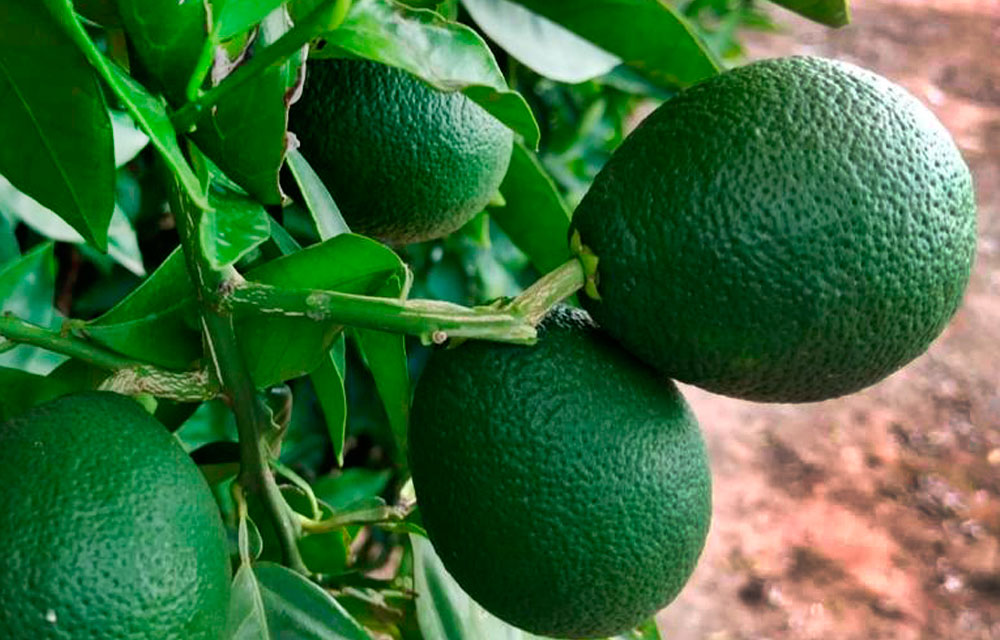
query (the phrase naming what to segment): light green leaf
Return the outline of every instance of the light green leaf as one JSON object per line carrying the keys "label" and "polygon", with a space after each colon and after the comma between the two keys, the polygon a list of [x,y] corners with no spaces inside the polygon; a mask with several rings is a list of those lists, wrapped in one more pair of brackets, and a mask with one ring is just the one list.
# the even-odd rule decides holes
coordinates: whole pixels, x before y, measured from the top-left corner
{"label": "light green leaf", "polygon": [[214,185],[209,191],[209,201],[213,209],[204,211],[199,222],[199,242],[206,257],[213,269],[221,269],[236,262],[247,253],[268,239],[270,235],[270,219],[263,207],[258,202],[240,194]]}
{"label": "light green leaf", "polygon": [[39,2],[16,1],[5,3],[0,31],[0,122],[0,170],[16,187],[56,213],[102,252],[107,247],[107,229],[114,207],[114,161],[111,123],[96,76],[74,43]]}
{"label": "light green leaf", "polygon": [[[0,175],[0,210],[10,220],[23,222],[41,235],[53,240],[81,244],[85,243],[84,238],[60,217],[11,185],[4,177]],[[135,231],[131,222],[121,209],[116,204],[108,232],[108,242],[107,251],[111,258],[133,273],[139,276],[146,275]]]}
{"label": "light green leaf", "polygon": [[126,112],[112,111],[111,118],[113,133],[115,166],[119,169],[137,156],[139,152],[149,144],[149,138],[142,130],[138,128],[134,121]]}
{"label": "light green leaf", "polygon": [[223,40],[241,33],[262,20],[273,10],[282,4],[282,0],[211,0],[215,21],[214,28],[218,38]]}
{"label": "light green leaf", "polygon": [[364,628],[328,593],[304,577],[282,566],[262,561],[253,567],[242,566],[235,577],[229,615],[229,637],[235,640],[277,640],[281,638],[294,638],[298,640],[372,640]]}
{"label": "light green leaf", "polygon": [[[55,292],[56,263],[54,257],[53,244],[49,242],[38,246],[15,261],[6,264],[0,270],[0,311],[11,314],[23,320],[45,327],[53,327],[57,320],[53,303]],[[32,346],[22,345],[0,354],[0,366],[14,368],[41,375],[46,374],[66,358]]]}
{"label": "light green leaf", "polygon": [[850,12],[848,0],[772,0],[772,2],[814,21],[832,27],[841,27],[850,23]]}
{"label": "light green leaf", "polygon": [[605,74],[621,63],[620,59],[561,26],[509,0],[461,0],[463,4],[478,26],[496,43],[529,68],[544,76],[563,83],[580,83]]}
{"label": "light green leaf", "polygon": [[523,96],[509,88],[488,46],[476,32],[466,26],[446,20],[432,11],[412,8],[391,0],[356,0],[344,22],[334,31],[326,34],[327,46],[320,55],[335,55],[340,51],[404,69],[443,91],[461,91],[525,139],[526,144],[533,148],[538,144],[539,128]]}
{"label": "light green leaf", "polygon": [[165,105],[115,64],[109,61],[96,47],[74,14],[71,0],[41,0],[75,41],[90,63],[122,102],[138,125],[148,136],[193,202],[203,209],[209,208],[206,196],[198,180],[177,143],[177,135],[170,122]]}
{"label": "light green leaf", "polygon": [[20,251],[17,239],[15,235],[14,224],[4,212],[0,206],[0,267],[20,257]]}
{"label": "light green leaf", "polygon": [[287,164],[300,189],[307,208],[314,222],[318,234],[321,240],[326,240],[342,233],[350,233],[349,228],[334,200],[318,176],[301,153],[297,150],[290,150],[287,155]]}
{"label": "light green leaf", "polygon": [[653,82],[668,87],[687,86],[720,73],[719,65],[688,22],[666,2],[659,0],[577,0],[573,2],[553,2],[549,0],[514,0],[528,9],[546,17],[620,58],[628,65]]}
{"label": "light green leaf", "polygon": [[529,258],[540,273],[546,273],[557,267],[570,258],[568,239],[570,212],[551,179],[533,152],[515,143],[509,168],[500,189],[505,199],[505,206],[490,208],[491,217],[511,239]]}

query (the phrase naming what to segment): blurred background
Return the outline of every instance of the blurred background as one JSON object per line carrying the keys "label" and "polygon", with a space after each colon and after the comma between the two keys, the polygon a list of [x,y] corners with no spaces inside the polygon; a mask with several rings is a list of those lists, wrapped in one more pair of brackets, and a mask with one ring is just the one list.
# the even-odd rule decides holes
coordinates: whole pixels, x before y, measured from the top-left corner
{"label": "blurred background", "polygon": [[659,618],[664,637],[672,640],[855,639],[1000,639],[1000,230],[1000,2],[993,0],[860,0],[853,3],[853,24],[838,30],[825,29],[772,6],[757,5],[779,28],[773,31],[742,30],[737,38],[749,59],[804,53],[833,57],[865,66],[908,88],[937,114],[956,140],[974,175],[979,205],[979,248],[971,285],[956,319],[925,356],[865,393],[812,405],[763,405],[725,399],[688,387],[684,389],[706,433],[713,462],[715,507],[712,528],[702,560],[686,590]]}

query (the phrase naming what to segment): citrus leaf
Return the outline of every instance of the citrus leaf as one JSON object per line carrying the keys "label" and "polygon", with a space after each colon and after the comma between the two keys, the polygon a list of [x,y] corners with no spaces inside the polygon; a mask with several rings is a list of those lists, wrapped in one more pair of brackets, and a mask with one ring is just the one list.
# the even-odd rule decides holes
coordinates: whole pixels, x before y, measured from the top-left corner
{"label": "citrus leaf", "polygon": [[225,39],[239,34],[262,20],[276,8],[281,5],[282,0],[212,0],[213,13],[215,17],[214,24],[215,35],[220,39]]}
{"label": "citrus leaf", "polygon": [[565,83],[580,83],[605,74],[621,63],[621,59],[609,53],[561,26],[509,0],[461,0],[463,4],[476,23],[491,39],[529,68],[546,77]]}
{"label": "citrus leaf", "polygon": [[136,55],[171,101],[178,104],[185,100],[189,81],[208,39],[208,16],[203,0],[118,0],[120,17]]}
{"label": "citrus leaf", "polygon": [[221,269],[236,262],[247,253],[268,239],[270,235],[270,224],[269,217],[263,207],[256,201],[235,192],[214,186],[208,192],[210,203],[213,209],[204,211],[199,222],[199,242],[205,255],[213,269]]}
{"label": "citrus leaf", "polygon": [[[11,314],[22,320],[44,327],[52,327],[57,321],[54,307],[56,264],[52,242],[46,242],[36,247],[15,261],[6,264],[0,270],[0,311]],[[46,374],[63,361],[65,357],[29,345],[21,345],[0,354],[0,366],[16,368],[35,374]]]}
{"label": "citrus leaf", "polygon": [[687,86],[718,74],[720,66],[688,22],[673,8],[661,0],[580,0],[571,3],[546,0],[513,0],[525,7],[546,17],[620,58],[628,65],[653,82],[668,87]]}
{"label": "citrus leaf", "polygon": [[14,224],[4,213],[2,206],[0,206],[0,268],[21,256],[17,239],[15,235]]}
{"label": "citrus leaf", "polygon": [[849,24],[850,20],[849,0],[772,0],[772,2],[801,15],[813,21],[832,27],[841,27]]}
{"label": "citrus leaf", "polygon": [[149,144],[149,138],[142,130],[138,128],[134,121],[127,113],[118,111],[111,111],[111,118],[113,133],[115,166],[119,169],[137,156],[139,152]]}
{"label": "citrus leaf", "polygon": [[339,512],[367,500],[376,497],[384,491],[392,476],[392,471],[387,469],[378,471],[359,467],[352,467],[335,474],[322,477],[313,484],[313,491],[318,498]]}
{"label": "citrus leaf", "polygon": [[2,22],[7,26],[0,30],[0,119],[5,123],[0,132],[0,172],[22,191],[56,213],[102,252],[107,247],[107,229],[114,207],[114,163],[111,121],[95,74],[72,41],[40,3],[27,1],[4,3]]}
{"label": "citrus leaf", "polygon": [[313,220],[320,239],[325,240],[340,234],[351,232],[334,200],[318,176],[301,153],[296,150],[290,150],[287,155],[287,164],[301,192],[307,208]]}
{"label": "citrus leaf", "polygon": [[[60,217],[11,185],[4,177],[0,175],[0,210],[13,221],[23,222],[41,235],[53,240],[81,244],[86,242],[80,234]],[[108,255],[122,266],[138,276],[146,275],[135,231],[131,222],[119,206],[115,205],[113,214],[108,229]]]}
{"label": "citrus leaf", "polygon": [[347,411],[347,399],[344,384],[344,376],[346,369],[344,336],[340,335],[335,341],[330,351],[318,368],[311,373],[310,377],[326,423],[335,457],[339,467],[343,464]]}
{"label": "citrus leaf", "polygon": [[544,274],[559,266],[570,258],[568,242],[570,211],[535,154],[520,144],[515,143],[509,169],[500,188],[505,200],[504,206],[490,208],[490,216],[511,239],[515,245],[525,253],[539,272]]}
{"label": "citrus leaf", "polygon": [[510,89],[485,41],[471,28],[445,19],[432,11],[411,8],[391,0],[357,0],[352,6],[344,22],[335,30],[326,34],[326,48],[313,55],[337,55],[340,51],[404,69],[443,91],[461,91],[522,137],[531,148],[536,147],[540,136],[537,122],[523,97]]}
{"label": "citrus leaf", "polygon": [[34,396],[45,384],[46,379],[44,376],[30,373],[14,368],[0,367],[0,388],[4,389],[0,396],[0,422],[3,422],[22,412],[36,404]]}
{"label": "citrus leaf", "polygon": [[[333,290],[349,293],[372,294],[389,278],[405,269],[397,256],[385,246],[367,237],[350,234],[344,234],[268,263],[250,271],[246,277],[250,280],[267,284]],[[320,366],[327,355],[327,350],[341,330],[340,326],[330,322],[317,322],[309,319],[253,317],[240,320],[237,326],[244,355],[255,383],[262,387],[307,374]]]}
{"label": "citrus leaf", "polygon": [[[288,104],[288,97],[301,80],[300,70],[305,52],[304,48],[301,56],[294,56],[280,65],[271,68],[250,79],[222,98],[207,115],[200,120],[193,136],[201,150],[217,164],[229,177],[256,199],[265,204],[279,204],[283,197],[279,185],[278,173],[285,157]],[[284,9],[278,9],[269,14],[262,24],[258,36],[245,53],[246,60],[284,34],[290,25]],[[245,0],[232,0],[225,6],[242,5]]]}
{"label": "citrus leaf", "polygon": [[[397,462],[403,467],[407,467],[407,433],[411,396],[410,383],[404,335],[366,329],[353,329],[351,334],[355,341],[363,361],[373,377],[377,392],[383,404],[397,448]],[[398,274],[385,281],[376,294],[380,296],[403,298],[410,287],[406,277]]]}
{"label": "citrus leaf", "polygon": [[268,640],[282,638],[295,638],[299,640],[372,640],[364,628],[328,593],[304,577],[280,565],[262,561],[251,569],[245,565],[239,569],[233,583],[233,592],[230,608],[230,637],[234,640]]}
{"label": "citrus leaf", "polygon": [[147,278],[134,290],[110,310],[86,325],[85,332],[94,341],[131,357],[167,368],[183,369],[188,368],[201,357],[201,339],[194,320],[197,313],[193,288],[187,273],[182,252],[179,247]]}
{"label": "citrus leaf", "polygon": [[146,133],[182,186],[189,197],[202,209],[209,208],[206,196],[198,180],[183,154],[177,141],[177,135],[171,124],[164,105],[114,63],[110,62],[96,47],[73,13],[71,0],[42,0],[59,22],[64,27],[111,90],[117,95],[140,128]]}

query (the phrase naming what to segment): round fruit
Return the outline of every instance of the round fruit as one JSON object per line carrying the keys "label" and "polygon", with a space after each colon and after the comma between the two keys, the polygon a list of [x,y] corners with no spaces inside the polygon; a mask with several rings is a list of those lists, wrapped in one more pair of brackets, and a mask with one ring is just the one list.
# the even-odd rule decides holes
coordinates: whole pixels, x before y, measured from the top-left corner
{"label": "round fruit", "polygon": [[721,394],[761,401],[815,401],[853,392],[881,380],[926,350],[957,309],[970,274],[975,248],[975,208],[970,174],[949,134],[930,112],[904,90],[877,75],[845,63],[806,57],[761,61],[715,77],[678,95],[649,116],[624,142],[605,167],[574,214],[573,226],[596,256],[599,300],[583,301],[596,321],[631,351],[671,377]]}
{"label": "round fruit", "polygon": [[484,207],[495,194],[507,170],[512,150],[513,133],[463,93],[438,91],[405,71],[368,61],[343,59],[310,60],[302,98],[291,108],[289,128],[297,134],[303,152],[336,201],[347,223],[356,231],[394,243],[407,243],[445,236],[460,227]]}
{"label": "round fruit", "polygon": [[624,632],[673,600],[696,566],[708,530],[711,507],[710,475],[704,445],[694,417],[673,384],[630,355],[593,326],[585,312],[558,307],[541,325],[538,345],[530,347],[474,342],[433,354],[419,382],[414,402],[409,439],[412,474],[424,525],[444,565],[461,586],[487,610],[511,624],[536,634],[565,637],[602,637]]}
{"label": "round fruit", "polygon": [[0,638],[34,640],[74,638],[188,640],[218,640],[225,626],[231,584],[227,539],[214,499],[200,472],[171,435],[131,399],[110,393],[74,394],[34,408],[0,425],[0,535],[5,547],[0,562]]}

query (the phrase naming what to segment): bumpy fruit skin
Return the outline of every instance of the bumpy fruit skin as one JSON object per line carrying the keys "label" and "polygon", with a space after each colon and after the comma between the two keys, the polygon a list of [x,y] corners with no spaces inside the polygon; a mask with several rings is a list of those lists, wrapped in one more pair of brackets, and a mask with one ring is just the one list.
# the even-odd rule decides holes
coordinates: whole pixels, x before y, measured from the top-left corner
{"label": "bumpy fruit skin", "polygon": [[0,637],[11,640],[73,640],[95,638],[107,640],[219,640],[225,626],[230,590],[230,568],[226,536],[212,493],[198,470],[171,435],[132,400],[115,394],[94,392],[67,396],[35,408],[0,425],[0,541]]}
{"label": "bumpy fruit skin", "polygon": [[533,348],[473,341],[432,355],[415,394],[409,439],[413,479],[424,524],[435,548],[452,577],[484,608],[509,623],[536,634],[561,637],[604,637],[626,631],[675,598],[695,567],[709,528],[711,505],[710,475],[703,442],[693,415],[675,387],[596,329],[584,311],[563,309],[552,312],[540,328],[540,340]]}
{"label": "bumpy fruit skin", "polygon": [[301,142],[301,150],[330,191],[351,229],[399,245],[443,236],[459,228],[486,205],[498,189],[509,164],[513,141],[512,132],[462,93],[438,91],[404,71],[369,61],[338,59],[309,60],[303,96],[290,110],[290,128]]}
{"label": "bumpy fruit skin", "polygon": [[632,132],[599,175],[574,215],[573,227],[597,257],[600,300],[583,300],[595,320],[634,353],[673,378],[722,394],[753,400],[788,402],[815,401],[850,393],[877,382],[925,351],[956,311],[969,278],[975,250],[975,207],[970,174],[948,132],[917,99],[882,77],[848,64],[808,56],[755,62],[706,81],[664,104]]}

